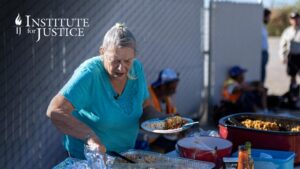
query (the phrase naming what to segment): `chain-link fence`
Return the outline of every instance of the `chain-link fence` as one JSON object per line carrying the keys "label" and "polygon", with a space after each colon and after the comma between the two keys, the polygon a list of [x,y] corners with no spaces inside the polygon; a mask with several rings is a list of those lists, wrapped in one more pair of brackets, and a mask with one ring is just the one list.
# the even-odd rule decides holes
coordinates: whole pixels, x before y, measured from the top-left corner
{"label": "chain-link fence", "polygon": [[[147,78],[149,83],[155,80],[161,68],[172,67],[180,73],[180,83],[176,99],[179,111],[188,115],[193,115],[198,110],[201,99],[203,72],[201,37],[202,22],[201,13],[203,6],[202,1],[196,0],[185,1],[177,0],[146,0],[140,1],[136,0],[74,1],[69,0],[63,1],[53,0],[39,1],[35,0],[13,1],[0,1],[1,56],[0,61],[1,90],[0,105],[1,115],[0,168],[11,169],[26,169],[51,168],[66,156],[61,144],[61,135],[46,117],[45,113],[50,100],[70,77],[77,66],[86,59],[98,54],[98,49],[105,32],[116,22],[125,22],[135,35],[138,42],[138,57],[144,65]],[[37,34],[29,34],[26,25],[27,14],[32,18],[89,18],[89,27],[85,28],[83,37],[43,37],[37,42]],[[22,20],[21,35],[17,35],[15,20],[19,13]]]}

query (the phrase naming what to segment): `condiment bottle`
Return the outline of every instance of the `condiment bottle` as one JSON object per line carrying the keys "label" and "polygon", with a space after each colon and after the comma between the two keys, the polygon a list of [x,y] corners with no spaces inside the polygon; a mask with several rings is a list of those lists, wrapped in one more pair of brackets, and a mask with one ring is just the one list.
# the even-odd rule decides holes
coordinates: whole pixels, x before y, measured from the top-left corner
{"label": "condiment bottle", "polygon": [[248,152],[244,145],[240,146],[239,145],[238,158],[238,162],[237,169],[249,169],[249,163]]}
{"label": "condiment bottle", "polygon": [[251,154],[251,142],[247,141],[245,144],[245,148],[247,149],[248,153],[249,168],[250,169],[254,169],[254,161]]}

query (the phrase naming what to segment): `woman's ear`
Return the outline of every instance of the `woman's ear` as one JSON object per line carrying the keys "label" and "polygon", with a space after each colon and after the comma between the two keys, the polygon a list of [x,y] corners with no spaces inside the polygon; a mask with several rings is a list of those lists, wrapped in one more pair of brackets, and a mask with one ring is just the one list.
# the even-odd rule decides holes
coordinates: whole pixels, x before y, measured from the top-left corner
{"label": "woman's ear", "polygon": [[99,54],[102,55],[104,54],[104,49],[105,48],[101,47],[99,49]]}

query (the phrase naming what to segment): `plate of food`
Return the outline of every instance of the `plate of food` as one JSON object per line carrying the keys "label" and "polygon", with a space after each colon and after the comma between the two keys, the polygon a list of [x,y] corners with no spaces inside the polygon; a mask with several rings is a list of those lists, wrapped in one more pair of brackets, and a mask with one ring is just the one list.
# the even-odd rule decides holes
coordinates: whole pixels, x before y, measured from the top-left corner
{"label": "plate of food", "polygon": [[141,126],[144,130],[155,133],[168,134],[173,133],[177,133],[189,128],[193,125],[199,123],[197,122],[193,122],[193,120],[189,118],[178,116],[171,116],[173,117],[161,118],[157,118],[145,121],[141,124]]}

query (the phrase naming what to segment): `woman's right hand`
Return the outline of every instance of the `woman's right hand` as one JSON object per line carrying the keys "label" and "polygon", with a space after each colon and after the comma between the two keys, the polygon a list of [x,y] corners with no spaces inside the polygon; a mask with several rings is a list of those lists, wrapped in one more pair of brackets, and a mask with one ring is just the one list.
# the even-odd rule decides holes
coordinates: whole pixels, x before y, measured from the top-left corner
{"label": "woman's right hand", "polygon": [[94,134],[90,136],[86,141],[86,143],[88,146],[95,147],[99,150],[100,150],[101,153],[105,154],[106,152],[106,148],[101,142],[99,138]]}

